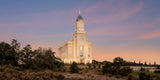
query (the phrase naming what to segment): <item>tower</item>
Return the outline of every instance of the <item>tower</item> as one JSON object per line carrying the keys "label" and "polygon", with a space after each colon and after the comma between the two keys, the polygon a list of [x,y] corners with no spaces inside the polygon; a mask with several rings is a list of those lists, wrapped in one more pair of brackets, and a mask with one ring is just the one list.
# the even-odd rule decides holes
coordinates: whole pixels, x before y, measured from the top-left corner
{"label": "tower", "polygon": [[76,32],[84,32],[84,21],[81,15],[80,16],[80,12],[79,10],[79,15],[76,20],[75,25],[76,23]]}
{"label": "tower", "polygon": [[70,63],[74,62],[81,63],[92,63],[92,43],[88,42],[87,35],[86,37],[86,32],[84,28],[84,21],[81,15],[80,16],[80,12],[79,10],[79,14],[76,20],[75,25],[75,31],[73,35],[73,38],[65,43],[64,45],[59,48],[59,51],[60,57],[64,62],[65,63]]}

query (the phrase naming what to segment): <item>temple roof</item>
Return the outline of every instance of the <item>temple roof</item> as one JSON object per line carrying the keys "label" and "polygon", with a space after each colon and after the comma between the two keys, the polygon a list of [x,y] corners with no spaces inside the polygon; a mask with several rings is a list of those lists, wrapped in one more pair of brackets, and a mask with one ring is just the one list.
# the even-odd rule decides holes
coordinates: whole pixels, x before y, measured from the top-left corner
{"label": "temple roof", "polygon": [[77,21],[83,20],[82,16],[80,15],[79,15],[76,20]]}
{"label": "temple roof", "polygon": [[83,20],[82,16],[80,14],[80,9],[79,11],[79,15],[76,20],[77,21]]}

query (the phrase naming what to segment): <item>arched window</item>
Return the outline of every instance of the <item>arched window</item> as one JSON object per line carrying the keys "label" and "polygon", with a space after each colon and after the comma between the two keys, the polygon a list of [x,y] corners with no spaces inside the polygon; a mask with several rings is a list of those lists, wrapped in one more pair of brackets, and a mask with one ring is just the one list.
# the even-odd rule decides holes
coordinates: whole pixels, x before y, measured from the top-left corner
{"label": "arched window", "polygon": [[80,53],[80,57],[83,57],[83,53]]}

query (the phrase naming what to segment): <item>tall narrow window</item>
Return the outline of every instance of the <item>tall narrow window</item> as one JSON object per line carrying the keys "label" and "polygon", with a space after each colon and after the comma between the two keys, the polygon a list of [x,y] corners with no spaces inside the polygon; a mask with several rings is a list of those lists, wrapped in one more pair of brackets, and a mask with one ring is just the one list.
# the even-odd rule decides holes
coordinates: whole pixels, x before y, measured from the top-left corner
{"label": "tall narrow window", "polygon": [[81,47],[80,45],[80,51],[84,50],[83,49],[82,45]]}
{"label": "tall narrow window", "polygon": [[83,51],[84,50],[84,46],[81,45],[80,47],[80,51]]}
{"label": "tall narrow window", "polygon": [[80,57],[83,57],[84,46],[81,45],[80,48]]}

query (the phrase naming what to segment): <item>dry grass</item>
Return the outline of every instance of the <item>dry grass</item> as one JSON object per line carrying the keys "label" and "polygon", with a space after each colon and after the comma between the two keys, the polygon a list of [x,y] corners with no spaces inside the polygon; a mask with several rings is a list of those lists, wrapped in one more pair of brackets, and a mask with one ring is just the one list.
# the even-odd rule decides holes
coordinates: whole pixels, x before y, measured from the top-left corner
{"label": "dry grass", "polygon": [[20,70],[20,68],[11,66],[0,66],[0,80],[57,80],[58,77],[59,79],[58,75],[56,75],[51,71],[47,70],[49,71],[37,72],[30,72],[29,70],[23,71]]}
{"label": "dry grass", "polygon": [[[128,78],[131,78],[133,80],[138,80],[138,76],[135,72],[131,74],[128,76],[113,75],[109,74],[102,75],[101,70],[99,69],[91,69],[85,68],[81,69],[80,73],[75,74],[71,74],[69,71],[63,72],[54,72],[50,70],[38,71],[28,70],[24,70],[18,67],[16,67],[9,65],[5,65],[7,66],[0,66],[0,80],[128,80]],[[156,75],[152,76],[152,78],[153,80],[160,79],[160,77]]]}

